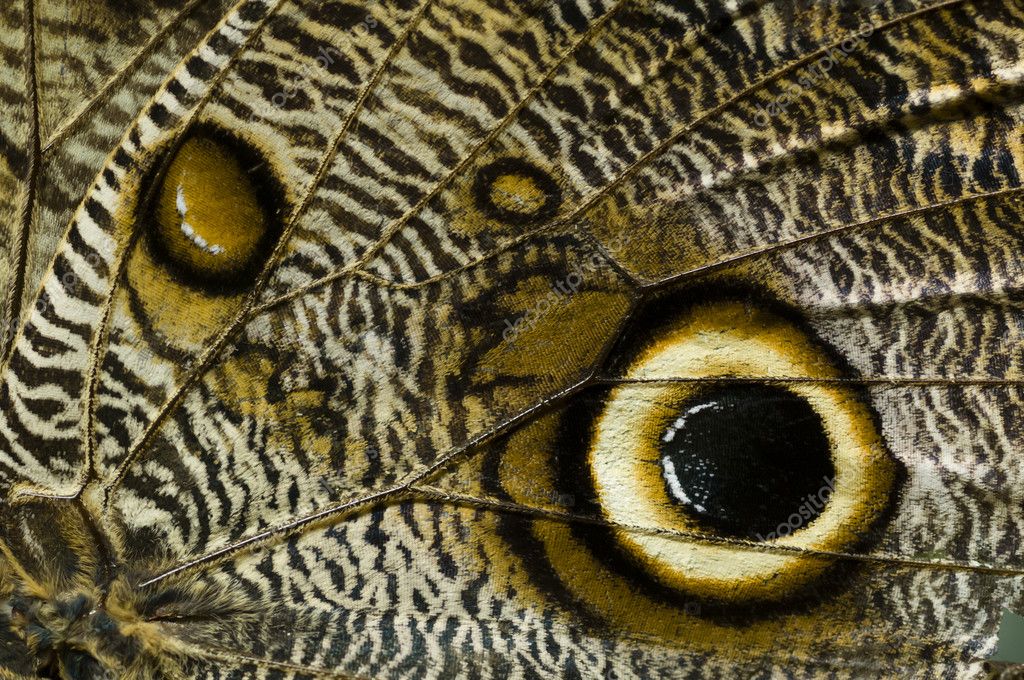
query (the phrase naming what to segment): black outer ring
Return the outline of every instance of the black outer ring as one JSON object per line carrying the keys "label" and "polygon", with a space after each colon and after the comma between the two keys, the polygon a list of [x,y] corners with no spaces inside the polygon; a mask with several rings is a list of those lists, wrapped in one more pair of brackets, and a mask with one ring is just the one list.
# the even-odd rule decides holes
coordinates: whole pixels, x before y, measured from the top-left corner
{"label": "black outer ring", "polygon": [[[266,158],[241,138],[210,122],[196,124],[170,146],[155,167],[152,175],[144,181],[149,188],[139,206],[136,219],[140,221],[146,235],[144,242],[153,261],[164,267],[178,283],[211,295],[224,296],[239,294],[249,288],[261,272],[265,263],[281,236],[284,226],[280,218],[285,204],[283,188],[271,171]],[[185,143],[198,137],[205,137],[227,148],[245,172],[263,215],[267,228],[244,267],[231,272],[219,273],[201,269],[175,258],[156,226],[156,210],[162,186],[171,163]]]}
{"label": "black outer ring", "polygon": [[[487,216],[493,219],[512,224],[529,224],[551,218],[557,211],[562,201],[561,189],[549,174],[533,164],[520,158],[509,157],[499,159],[481,168],[476,175],[473,186],[473,190],[478,208]],[[546,196],[545,201],[539,209],[531,213],[523,213],[503,208],[495,204],[491,197],[491,187],[500,176],[509,174],[521,175],[532,179]]]}

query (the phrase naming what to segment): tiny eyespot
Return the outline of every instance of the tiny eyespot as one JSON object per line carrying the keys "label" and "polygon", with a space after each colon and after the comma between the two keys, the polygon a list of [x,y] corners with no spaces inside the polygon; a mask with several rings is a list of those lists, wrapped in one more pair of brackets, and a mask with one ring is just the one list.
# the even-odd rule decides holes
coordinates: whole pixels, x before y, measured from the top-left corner
{"label": "tiny eyespot", "polygon": [[491,163],[480,170],[474,182],[474,192],[479,209],[490,218],[513,224],[530,223],[549,218],[556,213],[561,202],[561,190],[550,174],[533,164],[517,158],[504,158]]}

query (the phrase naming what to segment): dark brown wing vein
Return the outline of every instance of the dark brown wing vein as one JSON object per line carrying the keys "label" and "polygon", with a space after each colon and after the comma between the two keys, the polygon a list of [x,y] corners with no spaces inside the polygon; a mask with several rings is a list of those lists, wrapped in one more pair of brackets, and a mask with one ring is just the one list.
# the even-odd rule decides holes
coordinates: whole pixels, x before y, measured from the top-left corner
{"label": "dark brown wing vein", "polygon": [[262,669],[309,675],[319,678],[329,678],[349,680],[362,680],[358,676],[329,669],[275,661],[266,659],[242,655],[226,651],[212,650],[194,645],[190,645],[188,650],[191,655],[203,660],[229,664],[236,666],[255,666]]}
{"label": "dark brown wing vein", "polygon": [[596,377],[592,383],[604,385],[687,383],[744,384],[750,383],[836,385],[851,385],[886,388],[935,387],[1024,387],[1024,378],[1000,379],[996,378],[960,377],[920,377],[898,376],[860,377],[834,377],[826,378],[804,377],[750,376],[722,376],[651,378]]}
{"label": "dark brown wing vein", "polygon": [[905,567],[981,572],[1007,576],[1024,576],[1024,569],[959,561],[925,560],[881,553],[875,554],[820,550],[774,543],[767,543],[703,533],[616,522],[604,518],[522,504],[494,498],[455,493],[439,488],[428,486],[415,486],[410,489],[418,497],[434,501],[467,506],[499,512],[508,512],[572,523],[582,523],[612,528],[620,528],[637,533],[672,537],[680,540],[728,546],[740,551],[748,551],[816,556],[877,563]]}
{"label": "dark brown wing vein", "polygon": [[138,584],[141,589],[176,575],[220,562],[246,549],[257,548],[272,539],[293,534],[307,527],[383,500],[407,495],[414,486],[432,478],[461,456],[529,418],[539,410],[561,402],[575,394],[588,385],[589,377],[547,398],[520,414],[494,426],[461,446],[450,451],[426,468],[411,475],[404,481],[377,491],[362,495],[267,529],[199,557],[181,563]]}
{"label": "dark brown wing vein", "polygon": [[[1002,189],[960,197],[947,201],[943,201],[892,212],[863,221],[844,224],[829,229],[743,253],[680,273],[664,281],[648,284],[649,288],[665,287],[682,279],[703,274],[756,257],[796,247],[823,238],[870,226],[877,226],[892,220],[900,219],[979,200],[991,199],[1024,192],[1024,186]],[[419,289],[443,281],[478,266],[492,259],[543,232],[551,229],[553,225],[546,225],[525,233],[474,261],[438,275],[415,282],[393,282],[364,271],[350,271],[331,280],[355,277],[380,286],[401,290]],[[323,278],[307,285],[274,298],[252,309],[250,316],[255,317],[285,303],[300,297],[314,289],[327,283]]]}
{"label": "dark brown wing vein", "polygon": [[255,305],[260,293],[269,279],[277,262],[283,254],[290,236],[299,220],[311,204],[318,188],[325,178],[338,149],[372,91],[380,81],[383,74],[413,33],[434,0],[423,0],[416,13],[411,18],[401,34],[393,43],[363,89],[341,128],[336,134],[304,196],[290,216],[280,240],[237,315],[200,358],[172,395],[158,411],[143,434],[118,467],[114,477],[104,488],[104,511],[108,505],[113,492],[120,485],[131,466],[137,460],[168,414],[180,401],[186,392],[205,372],[229,340],[242,329],[249,317],[249,311]]}
{"label": "dark brown wing vein", "polygon": [[411,219],[418,214],[443,190],[468,167],[471,162],[497,138],[516,117],[521,110],[527,105],[542,91],[570,57],[577,52],[580,47],[599,34],[611,18],[628,0],[617,0],[614,5],[588,27],[586,31],[577,38],[555,62],[540,80],[527,92],[471,151],[427,192],[414,206],[384,229],[381,236],[356,262],[345,268],[349,271],[361,268],[388,243],[395,234]]}
{"label": "dark brown wing vein", "polygon": [[151,36],[148,42],[139,49],[136,54],[104,83],[99,90],[58,126],[42,146],[42,154],[45,158],[53,149],[77,128],[96,107],[105,100],[111,89],[122,83],[135,68],[156,49],[167,36],[171,32],[195,10],[208,0],[189,0],[167,24]]}
{"label": "dark brown wing vein", "polygon": [[[700,124],[720,114],[738,102],[776,80],[819,58],[842,43],[848,36],[844,36],[782,66],[691,121],[680,126],[664,140],[629,166],[602,188],[596,191],[565,217],[531,230],[505,244],[477,260],[447,272],[414,283],[401,283],[384,280],[369,274],[363,277],[391,287],[402,289],[417,288],[452,276],[541,233],[572,224],[601,200],[671,148]],[[286,293],[261,305],[259,311],[271,308],[283,302],[297,298],[338,280],[350,277],[360,261]],[[965,2],[965,0],[945,0],[899,16],[875,26],[875,31],[880,32],[921,15]],[[389,226],[385,234],[392,232]]]}
{"label": "dark brown wing vein", "polygon": [[20,320],[22,300],[28,260],[29,236],[36,199],[36,191],[41,155],[36,42],[35,0],[25,0],[26,57],[26,90],[30,108],[29,161],[15,239],[14,280],[9,290],[0,342],[0,364],[5,366],[16,336],[14,332]]}
{"label": "dark brown wing vein", "polygon": [[[407,480],[378,491],[354,498],[288,521],[201,556],[181,563],[139,584],[143,588],[175,575],[219,562],[243,550],[256,549],[273,539],[293,534],[307,527],[373,503],[409,494],[413,486],[432,477],[465,452],[503,432],[547,405],[565,399],[592,382],[587,378],[484,433],[463,445],[450,451],[425,469],[409,476]],[[702,121],[717,115],[765,85],[813,61],[843,42],[844,36],[781,66],[750,86],[740,91],[694,120],[679,127],[662,142],[641,157],[610,182],[581,203],[568,217],[546,225],[526,234],[495,252],[501,252],[515,243],[556,226],[571,223],[648,164],[674,145]],[[250,318],[286,300],[291,300],[333,281],[357,275],[394,288],[416,288],[447,278],[492,257],[493,252],[476,261],[424,281],[408,284],[387,281],[348,267],[244,312],[237,325],[244,323],[246,315]],[[927,13],[962,3],[966,0],[943,0],[926,7],[900,15],[875,27],[877,33]],[[162,418],[182,396],[184,391],[210,364],[213,357],[208,353],[161,413]],[[108,489],[115,488],[140,450],[140,445],[122,466],[117,477]],[[155,421],[146,433],[146,440],[155,430]],[[914,209],[924,210],[935,206]]]}
{"label": "dark brown wing vein", "polygon": [[893,220],[911,217],[980,200],[1000,198],[1017,194],[1024,191],[1024,185],[964,196],[953,199],[905,209],[858,222],[846,224],[731,256],[684,271],[663,281],[651,284],[649,288],[659,288],[675,284],[681,280],[694,277],[748,260],[786,250],[794,249],[817,240],[866,227],[876,226]]}

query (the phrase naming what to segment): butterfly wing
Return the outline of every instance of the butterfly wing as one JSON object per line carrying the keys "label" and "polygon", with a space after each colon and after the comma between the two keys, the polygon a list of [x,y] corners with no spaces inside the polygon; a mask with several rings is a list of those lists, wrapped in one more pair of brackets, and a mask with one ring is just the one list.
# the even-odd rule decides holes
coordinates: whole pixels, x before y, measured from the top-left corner
{"label": "butterfly wing", "polygon": [[[1013,564],[1016,376],[1013,284],[1019,215],[1021,14],[1012,3],[692,6],[653,2],[472,4],[422,0],[370,5],[244,2],[174,74],[122,140],[80,209],[42,290],[51,303],[33,312],[5,376],[3,470],[12,493],[75,496],[111,542],[119,562],[116,600],[154,628],[153,649],[183,658],[187,676],[722,675],[753,667],[797,674],[885,674],[909,667],[934,676],[971,670],[992,646],[1001,606],[1019,603],[1020,573]],[[649,449],[650,417],[695,397],[679,383],[724,383],[726,378],[787,388],[817,408],[833,452],[836,501],[802,533],[822,532],[816,543],[771,545],[658,518],[669,502],[641,503],[660,484],[636,487],[630,461]],[[253,239],[256,266],[226,272],[215,248],[231,246],[233,211],[252,202],[256,222],[279,239]],[[721,562],[703,581],[674,567],[675,555],[695,572]],[[772,579],[744,574],[762,564]],[[153,232],[176,247],[153,247]]]}
{"label": "butterfly wing", "polygon": [[1,285],[6,333],[2,346],[5,355],[29,305],[33,304],[43,275],[48,269],[72,215],[124,131],[163,82],[167,72],[183,58],[221,18],[231,4],[225,0],[178,3],[51,2],[47,0],[8,2],[3,11],[4,45],[4,99],[2,188],[0,195],[7,265]]}
{"label": "butterfly wing", "polygon": [[4,338],[1,347],[6,348],[13,333],[13,322],[7,318],[7,310],[10,306],[8,299],[19,269],[17,261],[18,252],[23,249],[24,240],[15,225],[19,222],[18,198],[28,171],[31,145],[29,137],[31,113],[29,99],[25,95],[26,74],[21,60],[13,57],[22,53],[27,43],[24,28],[25,24],[23,14],[17,4],[9,4],[3,9],[0,20],[7,43],[4,47],[5,59],[1,78],[4,84],[4,119],[0,126],[0,137],[3,141],[2,159],[0,163],[0,222],[5,225],[3,261],[7,264],[0,274],[0,287],[4,308]]}

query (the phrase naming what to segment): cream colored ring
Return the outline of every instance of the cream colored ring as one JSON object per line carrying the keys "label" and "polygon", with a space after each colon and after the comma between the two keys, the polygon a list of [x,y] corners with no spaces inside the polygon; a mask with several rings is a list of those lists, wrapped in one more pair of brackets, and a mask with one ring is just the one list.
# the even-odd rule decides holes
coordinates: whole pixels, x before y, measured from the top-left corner
{"label": "cream colored ring", "polygon": [[[778,315],[729,302],[695,307],[634,362],[625,374],[627,379],[658,380],[750,376],[765,378],[837,378],[839,373],[822,350],[803,331]],[[616,386],[595,425],[589,457],[592,480],[604,514],[613,523],[690,532],[706,531],[666,494],[657,442],[684,402],[703,386],[698,382],[649,383]],[[867,407],[847,388],[833,383],[786,383],[786,387],[806,400],[820,416],[829,441],[836,475],[831,499],[819,515],[789,535],[773,538],[767,543],[813,550],[844,551],[856,543],[885,510],[895,474]],[[831,560],[799,553],[764,552],[621,528],[613,530],[620,546],[662,584],[699,595],[731,601],[777,600],[819,576]]]}

